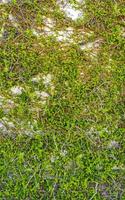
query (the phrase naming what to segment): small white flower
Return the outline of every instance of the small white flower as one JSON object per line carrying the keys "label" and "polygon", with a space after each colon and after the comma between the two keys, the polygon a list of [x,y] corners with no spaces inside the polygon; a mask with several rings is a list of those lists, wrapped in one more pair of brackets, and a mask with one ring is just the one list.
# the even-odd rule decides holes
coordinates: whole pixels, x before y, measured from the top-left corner
{"label": "small white flower", "polygon": [[4,126],[2,122],[0,122],[0,128],[3,128]]}
{"label": "small white flower", "polygon": [[43,29],[46,35],[51,36],[53,35],[54,37],[55,32],[54,34],[54,30],[53,32],[50,27],[45,26]]}
{"label": "small white flower", "polygon": [[30,80],[33,82],[40,82],[37,80],[39,79],[35,77]]}
{"label": "small white flower", "polygon": [[9,99],[7,102],[10,106],[13,106],[14,105],[14,101],[13,101]]}
{"label": "small white flower", "polygon": [[53,75],[49,74],[45,75],[47,76],[43,76],[43,83],[45,86],[49,86],[47,85],[51,84],[52,76]]}
{"label": "small white flower", "polygon": [[63,31],[58,31],[57,36],[57,41],[61,42],[62,41],[69,40],[67,41],[72,42],[74,41],[70,38],[73,33],[73,28],[71,27],[69,27]]}
{"label": "small white flower", "polygon": [[7,130],[3,123],[1,121],[0,124],[0,130],[2,131],[6,131]]}
{"label": "small white flower", "polygon": [[43,91],[42,93],[41,91],[41,98],[45,99],[49,97],[49,94]]}
{"label": "small white flower", "polygon": [[43,92],[37,91],[35,92],[37,96],[38,97],[44,100],[49,97],[49,94],[47,92],[41,91]]}
{"label": "small white flower", "polygon": [[35,76],[37,77],[34,77],[30,80],[33,82],[39,83],[38,82],[42,79],[41,78],[40,76]]}
{"label": "small white flower", "polygon": [[32,29],[32,34],[38,37],[39,37],[43,34],[34,29]]}
{"label": "small white flower", "polygon": [[31,79],[32,82],[36,82],[37,83],[41,81],[42,77],[40,73],[36,75]]}
{"label": "small white flower", "polygon": [[67,34],[65,32],[61,31],[59,31],[58,34],[57,39],[58,41],[62,41],[67,39]]}
{"label": "small white flower", "polygon": [[111,169],[114,170],[125,170],[125,167],[121,165],[120,166],[116,166],[116,165]]}
{"label": "small white flower", "polygon": [[78,3],[85,3],[85,0],[77,0]]}
{"label": "small white flower", "polygon": [[5,3],[6,4],[12,1],[10,0],[2,0],[1,3]]}
{"label": "small white flower", "polygon": [[43,28],[44,31],[46,35],[50,36],[55,34],[53,30],[52,30],[55,24],[55,21],[53,19],[44,17],[44,20],[43,21],[45,25]]}
{"label": "small white flower", "polygon": [[28,136],[33,136],[33,134],[34,134],[32,130],[23,130],[24,134]]}
{"label": "small white flower", "polygon": [[9,19],[13,25],[14,27],[18,27],[17,20],[12,14],[9,14]]}
{"label": "small white flower", "polygon": [[110,142],[108,146],[110,148],[119,148],[120,146],[118,142],[113,140],[111,141]]}
{"label": "small white flower", "polygon": [[60,158],[57,156],[52,155],[50,158],[50,161],[53,163]]}
{"label": "small white flower", "polygon": [[63,4],[62,4],[60,0],[58,0],[57,3],[60,7],[61,10],[65,12],[65,15],[73,20],[76,20],[82,16],[82,14],[83,14],[81,10],[75,9],[71,4],[66,2],[65,0]]}
{"label": "small white flower", "polygon": [[65,157],[67,153],[67,151],[65,150],[63,150],[60,152],[61,156]]}
{"label": "small white flower", "polygon": [[7,124],[10,128],[14,128],[15,126],[13,122],[8,122]]}
{"label": "small white flower", "polygon": [[13,95],[21,95],[22,94],[23,88],[18,86],[15,86],[11,88],[11,91]]}
{"label": "small white flower", "polygon": [[53,85],[51,85],[51,90],[52,92],[55,88],[55,86]]}
{"label": "small white flower", "polygon": [[70,5],[66,7],[65,6],[64,11],[68,17],[72,18],[72,20],[76,20],[82,16],[82,12],[79,10],[77,10],[74,8],[69,4]]}
{"label": "small white flower", "polygon": [[43,21],[46,26],[50,28],[54,28],[52,27],[55,25],[55,21],[53,19],[49,18],[47,18],[45,17]]}

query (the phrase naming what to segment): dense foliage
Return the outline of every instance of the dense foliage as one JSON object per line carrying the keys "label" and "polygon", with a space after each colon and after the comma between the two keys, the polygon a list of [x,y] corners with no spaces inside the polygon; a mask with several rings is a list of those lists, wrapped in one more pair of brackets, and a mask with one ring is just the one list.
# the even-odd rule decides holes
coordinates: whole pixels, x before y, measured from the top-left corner
{"label": "dense foliage", "polygon": [[53,199],[62,200],[75,199],[80,200],[125,199],[125,107],[125,4],[124,0],[86,0],[84,1],[72,0],[68,2],[68,6],[76,12],[76,16],[70,14],[71,11],[66,8],[65,2],[53,0],[21,0],[14,0],[7,3],[0,3],[0,10],[1,16],[0,25],[1,29],[0,36],[0,178],[0,199],[22,199],[26,200],[35,199]]}

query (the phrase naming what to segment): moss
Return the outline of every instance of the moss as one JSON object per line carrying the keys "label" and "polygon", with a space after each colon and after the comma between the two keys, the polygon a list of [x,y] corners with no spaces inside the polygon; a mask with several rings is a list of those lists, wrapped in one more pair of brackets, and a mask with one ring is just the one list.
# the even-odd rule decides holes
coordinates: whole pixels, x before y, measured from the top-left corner
{"label": "moss", "polygon": [[[125,169],[124,156],[124,135],[125,131],[124,94],[125,62],[124,55],[125,51],[124,32],[124,26],[125,10],[123,1],[111,1],[87,0],[78,6],[77,1],[70,1],[78,10],[79,6],[83,13],[83,17],[73,21],[69,16],[68,18],[55,2],[57,1],[13,1],[7,4],[0,4],[1,17],[0,60],[0,104],[1,108],[0,113],[0,150],[1,174],[0,199],[87,199],[125,199],[124,173]],[[70,43],[67,39],[60,42],[56,39],[60,31],[66,31],[68,27],[74,28]],[[48,29],[50,33],[45,32],[45,18],[52,18],[55,22],[54,26]],[[21,94],[12,93],[12,87],[22,87]],[[44,78],[48,76],[48,73],[51,78],[49,84],[45,84]],[[15,18],[17,25],[15,26],[13,21],[9,19],[9,13]],[[109,148],[112,141],[117,142],[118,146]],[[38,93],[47,94],[46,98],[42,98]]]}

